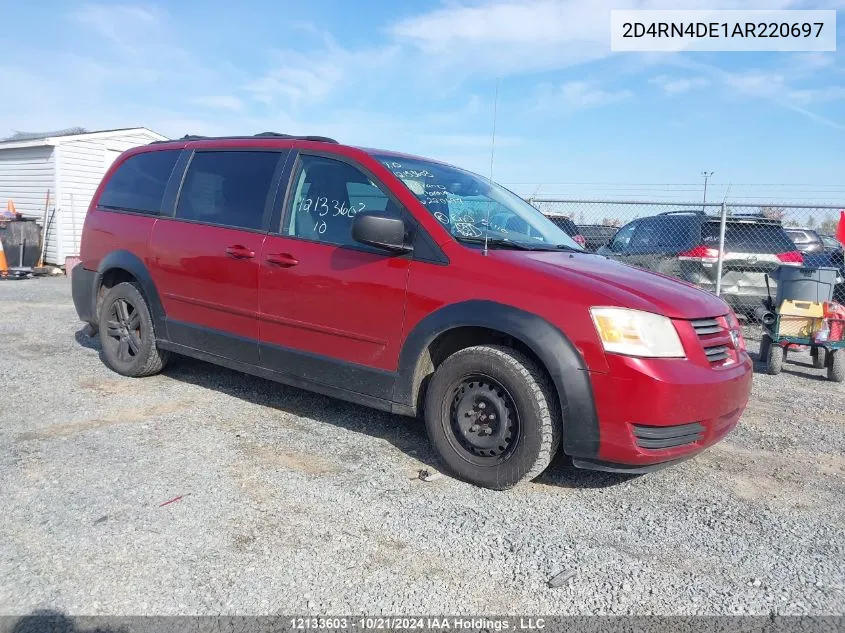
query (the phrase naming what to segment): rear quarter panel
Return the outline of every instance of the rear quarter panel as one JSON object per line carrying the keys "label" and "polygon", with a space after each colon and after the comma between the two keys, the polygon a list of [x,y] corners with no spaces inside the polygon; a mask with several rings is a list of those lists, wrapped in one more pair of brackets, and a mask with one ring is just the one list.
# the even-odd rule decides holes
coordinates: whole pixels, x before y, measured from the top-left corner
{"label": "rear quarter panel", "polygon": [[130,251],[148,266],[147,246],[152,229],[156,221],[155,216],[93,209],[86,215],[81,246],[81,258],[83,266],[89,270],[97,270],[101,260],[112,251],[119,250]]}

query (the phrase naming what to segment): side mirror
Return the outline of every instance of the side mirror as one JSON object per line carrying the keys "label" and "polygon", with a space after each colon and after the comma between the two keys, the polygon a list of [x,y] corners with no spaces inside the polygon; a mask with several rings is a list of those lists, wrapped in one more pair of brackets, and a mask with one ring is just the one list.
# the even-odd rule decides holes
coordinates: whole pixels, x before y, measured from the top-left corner
{"label": "side mirror", "polygon": [[412,246],[406,243],[405,235],[406,231],[405,224],[402,219],[379,214],[375,212],[364,212],[356,215],[352,221],[351,234],[355,241],[395,253],[406,253],[412,251]]}

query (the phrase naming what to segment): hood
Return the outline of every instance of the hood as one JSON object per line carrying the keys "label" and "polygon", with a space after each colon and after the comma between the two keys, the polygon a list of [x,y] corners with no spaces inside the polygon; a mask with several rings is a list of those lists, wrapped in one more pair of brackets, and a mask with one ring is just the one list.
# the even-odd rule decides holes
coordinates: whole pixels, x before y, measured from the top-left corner
{"label": "hood", "polygon": [[730,309],[724,301],[712,294],[680,280],[619,263],[599,255],[564,252],[497,251],[509,259],[517,259],[538,269],[559,278],[563,283],[581,281],[583,286],[596,293],[595,305],[610,305],[653,312],[673,318],[694,319],[726,314]]}

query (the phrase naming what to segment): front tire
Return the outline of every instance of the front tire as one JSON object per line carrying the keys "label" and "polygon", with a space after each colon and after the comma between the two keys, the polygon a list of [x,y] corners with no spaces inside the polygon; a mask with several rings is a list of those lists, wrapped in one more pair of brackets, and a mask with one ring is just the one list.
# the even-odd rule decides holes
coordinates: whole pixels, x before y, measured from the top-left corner
{"label": "front tire", "polygon": [[480,345],[460,350],[445,360],[437,369],[427,390],[425,402],[425,420],[430,439],[441,460],[456,477],[477,485],[497,490],[506,489],[539,476],[550,463],[560,445],[561,417],[553,386],[544,371],[528,356],[512,348],[495,345]]}
{"label": "front tire", "polygon": [[164,350],[159,350],[156,344],[154,327],[147,304],[138,286],[133,283],[125,282],[116,285],[108,290],[103,300],[99,315],[99,333],[103,358],[106,365],[119,374],[132,377],[146,377],[160,372],[169,359],[169,353]]}
{"label": "front tire", "polygon": [[811,356],[813,363],[813,367],[817,369],[821,369],[827,367],[827,352],[825,348],[817,347],[813,347],[811,350]]}

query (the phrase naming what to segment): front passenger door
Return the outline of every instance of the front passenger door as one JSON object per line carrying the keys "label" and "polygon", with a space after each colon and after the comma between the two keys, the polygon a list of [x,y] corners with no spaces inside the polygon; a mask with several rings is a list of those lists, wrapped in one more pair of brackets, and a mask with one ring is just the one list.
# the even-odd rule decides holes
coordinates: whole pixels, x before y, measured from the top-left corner
{"label": "front passenger door", "polygon": [[265,239],[260,262],[260,333],[262,365],[276,371],[294,373],[310,381],[386,399],[391,396],[393,373],[397,369],[410,259],[407,255],[392,254],[355,242],[351,235],[352,220],[357,213],[370,210],[401,218],[403,212],[384,187],[355,165],[337,157],[301,154],[295,164],[287,205],[280,226]]}

